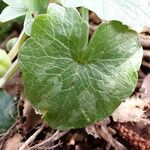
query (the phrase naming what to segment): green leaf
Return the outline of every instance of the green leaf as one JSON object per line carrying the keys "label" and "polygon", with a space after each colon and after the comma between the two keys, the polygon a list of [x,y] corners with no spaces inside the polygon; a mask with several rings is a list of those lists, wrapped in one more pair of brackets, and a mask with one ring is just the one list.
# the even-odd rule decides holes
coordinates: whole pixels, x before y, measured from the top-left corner
{"label": "green leaf", "polygon": [[4,40],[6,35],[8,35],[9,32],[10,34],[11,25],[10,21],[9,23],[1,23],[0,21],[0,42],[1,44]]}
{"label": "green leaf", "polygon": [[0,49],[0,78],[3,76],[10,67],[11,65],[12,64],[10,59],[7,54],[4,50]]}
{"label": "green leaf", "polygon": [[17,112],[17,105],[16,105],[17,103],[13,96],[11,96],[7,93],[4,91],[0,90],[0,113],[1,111],[0,116],[0,133],[4,132],[12,126],[15,121]]}
{"label": "green leaf", "polygon": [[11,20],[20,16],[26,15],[25,14],[27,10],[27,7],[25,5],[23,0],[2,0],[7,4],[9,5],[4,9],[0,15],[0,22],[5,22]]}
{"label": "green leaf", "polygon": [[25,15],[28,10],[29,10],[33,13],[37,13],[42,14],[40,13],[45,13],[47,8],[48,2],[48,0],[24,0],[26,1],[22,0],[3,0],[5,3],[9,5],[9,6],[6,7],[2,12],[0,16],[0,20],[1,22],[5,22],[11,20],[20,16],[21,16]]}
{"label": "green leaf", "polygon": [[7,5],[1,0],[0,1],[0,14],[1,12]]}
{"label": "green leaf", "polygon": [[66,129],[83,127],[96,121],[101,120],[110,115],[124,99],[128,97],[134,90],[137,79],[137,71],[140,65],[142,56],[142,49],[139,43],[139,39],[137,33],[121,23],[117,21],[112,21],[108,23],[104,23],[100,25],[92,37],[87,48],[86,47],[86,40],[88,25],[80,16],[80,15],[76,9],[69,8],[65,9],[59,5],[51,4],[48,10],[48,14],[37,16],[33,24],[32,35],[24,44],[19,53],[19,61],[23,74],[26,97],[37,111],[43,114],[43,117],[49,125],[55,128],[64,130]]}
{"label": "green leaf", "polygon": [[9,5],[10,6],[8,6],[4,9],[0,15],[0,22],[5,22],[11,20],[20,16],[26,15],[26,17],[24,25],[25,31],[27,35],[30,35],[31,30],[33,21],[34,21],[32,15],[33,14],[42,14],[46,13],[48,2],[48,0],[24,0],[26,1],[22,0],[2,0]]}
{"label": "green leaf", "polygon": [[118,20],[138,31],[140,31],[142,30],[144,26],[150,26],[150,0],[142,0],[144,1],[138,0],[97,0],[77,0],[79,1],[71,0],[60,0],[63,6],[68,7],[85,7],[94,12],[102,19],[107,20]]}
{"label": "green leaf", "polygon": [[35,13],[42,14],[46,13],[47,8],[48,4],[48,0],[25,0],[24,2],[26,6],[28,9],[29,10]]}
{"label": "green leaf", "polygon": [[26,15],[24,23],[24,29],[25,33],[29,36],[31,35],[32,25],[34,21],[34,19],[31,12],[29,10],[26,14]]}

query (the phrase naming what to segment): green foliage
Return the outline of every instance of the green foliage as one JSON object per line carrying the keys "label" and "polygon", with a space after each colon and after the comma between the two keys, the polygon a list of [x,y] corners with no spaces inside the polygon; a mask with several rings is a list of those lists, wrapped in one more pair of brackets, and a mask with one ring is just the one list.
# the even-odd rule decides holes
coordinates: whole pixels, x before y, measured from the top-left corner
{"label": "green foliage", "polygon": [[12,126],[15,121],[16,116],[17,112],[17,110],[16,101],[14,97],[9,95],[9,94],[4,91],[0,90],[0,133],[4,132]]}
{"label": "green foliage", "polygon": [[1,0],[0,1],[0,14],[1,12],[7,5]]}
{"label": "green foliage", "polygon": [[48,0],[24,0],[26,1],[22,0],[2,0],[7,4],[9,5],[3,10],[3,11],[0,16],[0,20],[1,22],[5,22],[11,20],[20,16],[21,16],[25,15],[28,10],[29,10],[33,13],[45,13],[46,11],[47,6],[48,2]]}
{"label": "green foliage", "polygon": [[6,36],[10,30],[11,26],[11,23],[1,23],[0,21],[0,41],[1,43],[4,39],[4,36]]}
{"label": "green foliage", "polygon": [[31,12],[29,11],[27,11],[24,23],[24,30],[26,34],[30,36],[31,35],[32,25],[34,21],[34,19]]}
{"label": "green foliage", "polygon": [[10,51],[16,42],[18,38],[16,37],[12,38],[6,43],[6,48],[8,52]]}
{"label": "green foliage", "polygon": [[[26,1],[22,0],[2,0],[7,4],[9,5],[4,9],[0,15],[0,22],[5,22],[16,18],[27,14],[24,25],[25,30],[26,34],[30,35],[33,19],[32,15],[37,14],[42,14],[46,13],[47,6],[48,4],[48,0],[24,0]],[[29,21],[29,15],[30,17],[31,15],[30,19],[31,18]]]}
{"label": "green foliage", "polygon": [[4,75],[11,65],[11,60],[10,59],[5,51],[0,49],[0,77],[2,77]]}
{"label": "green foliage", "polygon": [[140,45],[138,36],[136,32],[130,29],[125,25],[118,21],[113,21],[99,25],[87,46],[86,43],[86,39],[88,31],[88,25],[80,16],[80,15],[76,9],[68,8],[67,9],[55,4],[51,4],[48,10],[48,14],[37,16],[34,21],[31,36],[23,45],[19,53],[19,62],[23,75],[26,97],[33,105],[36,110],[43,114],[43,117],[49,125],[55,128],[64,130],[66,129],[83,127],[98,120],[103,119],[111,114],[121,102],[123,100],[129,96],[134,90],[137,79],[137,71],[140,66],[142,55],[142,49]]}
{"label": "green foliage", "polygon": [[3,0],[5,3],[9,5],[10,6],[8,6],[4,9],[0,15],[0,22],[5,22],[11,20],[20,16],[26,15],[25,14],[27,10],[26,6],[23,4],[23,0]]}
{"label": "green foliage", "polygon": [[130,26],[134,29],[138,31],[141,31],[144,26],[150,26],[150,0],[142,0],[144,1],[138,0],[60,0],[62,4],[66,7],[85,7],[94,12],[102,19],[107,20],[118,20]]}

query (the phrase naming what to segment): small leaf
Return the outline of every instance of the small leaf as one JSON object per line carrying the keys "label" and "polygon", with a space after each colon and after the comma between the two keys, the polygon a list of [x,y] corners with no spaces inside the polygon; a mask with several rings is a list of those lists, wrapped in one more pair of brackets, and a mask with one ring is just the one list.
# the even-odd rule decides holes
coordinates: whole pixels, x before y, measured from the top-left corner
{"label": "small leaf", "polygon": [[2,0],[7,4],[9,5],[4,9],[0,15],[0,22],[5,22],[11,20],[20,16],[26,15],[25,14],[27,10],[27,8],[24,4],[24,1],[22,0]]}
{"label": "small leaf", "polygon": [[107,20],[118,20],[129,26],[130,26],[137,31],[141,31],[142,30],[144,26],[150,26],[150,1],[148,0],[110,0],[112,1],[108,0],[81,0],[77,1],[73,0],[60,0],[63,6],[68,7],[85,7],[94,12],[102,19]]}
{"label": "small leaf", "polygon": [[34,19],[31,12],[29,10],[26,14],[26,15],[24,23],[24,29],[25,33],[29,36],[31,35],[32,25],[34,21]]}
{"label": "small leaf", "polygon": [[10,6],[7,6],[2,12],[0,15],[0,22],[5,22],[16,18],[21,16],[25,15],[26,12],[27,11],[19,8],[14,8]]}
{"label": "small leaf", "polygon": [[2,0],[9,5],[10,6],[8,6],[4,9],[0,15],[0,22],[5,22],[27,14],[24,25],[26,34],[29,35],[30,35],[31,27],[32,29],[32,24],[34,20],[30,17],[32,17],[32,14],[42,14],[46,13],[48,2],[48,0],[24,0],[26,1],[22,0]]}
{"label": "small leaf", "polygon": [[137,33],[121,23],[117,21],[112,21],[108,23],[104,23],[99,26],[89,42],[88,48],[86,48],[86,41],[88,25],[81,17],[76,9],[68,8],[67,9],[55,4],[50,4],[48,11],[48,14],[37,16],[34,22],[31,36],[24,44],[19,54],[19,61],[23,74],[26,97],[37,111],[43,114],[43,117],[50,126],[56,128],[65,130],[66,129],[83,127],[96,121],[101,120],[110,115],[115,110],[122,100],[126,99],[134,90],[137,79],[137,70],[139,69],[142,57],[142,50]]}
{"label": "small leaf", "polygon": [[46,13],[47,8],[48,4],[48,0],[26,0],[25,3],[28,9],[29,10],[35,13],[42,14]]}
{"label": "small leaf", "polygon": [[16,100],[14,98],[4,91],[0,90],[0,113],[1,111],[0,116],[0,133],[4,132],[12,126],[15,121],[15,119],[17,112]]}

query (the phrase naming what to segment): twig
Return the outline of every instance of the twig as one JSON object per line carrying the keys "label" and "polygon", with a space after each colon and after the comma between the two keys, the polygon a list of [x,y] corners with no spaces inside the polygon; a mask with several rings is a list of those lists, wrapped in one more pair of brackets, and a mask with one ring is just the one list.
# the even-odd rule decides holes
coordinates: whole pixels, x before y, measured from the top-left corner
{"label": "twig", "polygon": [[69,132],[69,131],[70,130],[59,133],[59,135],[54,137],[55,142],[57,140]]}
{"label": "twig", "polygon": [[104,127],[106,126],[101,122],[100,122],[96,124],[95,125],[95,130],[96,130],[98,135],[104,139],[109,143],[117,150],[126,150],[126,149],[122,144],[115,140],[109,132],[107,128],[108,127]]}
{"label": "twig", "polygon": [[53,149],[57,147],[61,144],[63,143],[60,143],[60,140],[59,143],[55,145],[50,147],[49,149]]}
{"label": "twig", "polygon": [[58,130],[52,135],[54,136],[52,136],[40,143],[30,148],[30,149],[34,149],[43,145],[47,143],[52,141],[55,136],[59,134],[59,130]]}
{"label": "twig", "polygon": [[69,132],[67,131],[65,131],[60,133],[58,129],[54,134],[54,135],[50,137],[42,142],[36,145],[35,145],[29,149],[32,149],[30,150],[35,149],[44,145],[48,143],[49,142],[51,142],[58,139],[63,136],[67,133]]}
{"label": "twig", "polygon": [[44,150],[42,149],[46,150],[50,150],[55,148],[62,144],[59,140],[59,143],[58,143],[55,145],[48,147],[44,146],[38,147],[38,150],[41,150],[39,149]]}
{"label": "twig", "polygon": [[44,123],[35,133],[31,136],[30,137],[19,149],[20,150],[25,150],[30,143],[34,141],[37,136],[43,129],[45,125]]}

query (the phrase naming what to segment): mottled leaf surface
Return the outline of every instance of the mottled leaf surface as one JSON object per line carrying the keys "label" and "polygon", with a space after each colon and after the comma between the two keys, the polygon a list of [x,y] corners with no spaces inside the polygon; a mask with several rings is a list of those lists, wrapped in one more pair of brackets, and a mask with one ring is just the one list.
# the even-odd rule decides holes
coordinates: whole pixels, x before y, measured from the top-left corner
{"label": "mottled leaf surface", "polygon": [[64,130],[66,129],[83,127],[96,121],[103,119],[111,114],[121,102],[131,94],[135,87],[137,80],[137,71],[140,65],[142,56],[142,51],[137,33],[131,30],[120,22],[116,21],[112,21],[108,23],[104,23],[99,26],[89,42],[88,47],[86,44],[86,40],[88,25],[80,16],[77,10],[72,8],[64,8],[55,4],[50,4],[47,15],[43,15],[37,16],[33,24],[32,36],[27,40],[21,49],[19,55],[19,61],[23,74],[26,97],[37,111],[43,114],[43,117],[49,125],[55,128]]}
{"label": "mottled leaf surface", "polygon": [[1,22],[5,22],[18,17],[21,16],[25,15],[28,10],[29,10],[33,13],[45,13],[46,11],[47,6],[48,4],[48,0],[24,0],[26,1],[22,0],[2,0],[7,4],[9,5],[4,9],[0,15],[0,20]]}
{"label": "mottled leaf surface", "polygon": [[15,121],[16,117],[15,119],[17,112],[17,110],[16,101],[13,96],[11,96],[7,93],[4,91],[0,90],[0,133],[4,132],[12,126]]}
{"label": "mottled leaf surface", "polygon": [[150,0],[60,0],[62,4],[66,7],[85,7],[96,13],[101,19],[108,20],[118,20],[138,31],[140,31],[142,30],[144,26],[150,26]]}

